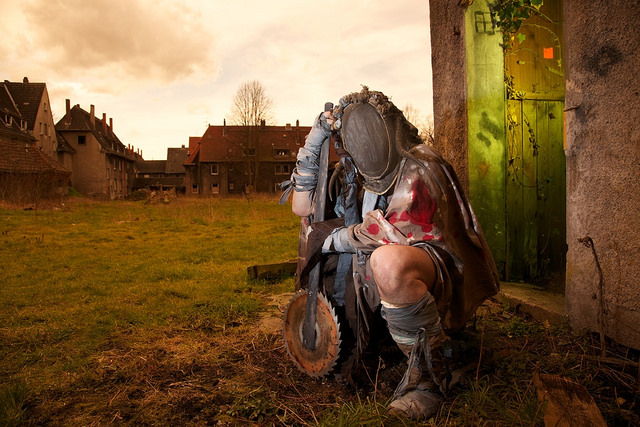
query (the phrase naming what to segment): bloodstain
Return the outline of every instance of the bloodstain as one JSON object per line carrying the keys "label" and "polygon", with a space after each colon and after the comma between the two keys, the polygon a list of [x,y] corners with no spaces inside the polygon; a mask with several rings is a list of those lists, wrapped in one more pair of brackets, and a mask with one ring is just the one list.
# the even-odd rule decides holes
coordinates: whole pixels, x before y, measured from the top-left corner
{"label": "bloodstain", "polygon": [[390,224],[394,224],[399,221],[398,215],[395,211],[391,213],[391,214],[387,219],[387,220]]}
{"label": "bloodstain", "polygon": [[[433,216],[436,210],[436,202],[430,195],[427,185],[421,180],[414,181],[412,188],[412,202],[406,212],[407,215],[411,223],[421,226],[423,232],[427,233],[431,232],[432,228]],[[402,213],[401,218],[406,213]]]}
{"label": "bloodstain", "polygon": [[367,228],[367,232],[372,235],[375,235],[379,233],[380,232],[380,228],[378,224],[370,224]]}

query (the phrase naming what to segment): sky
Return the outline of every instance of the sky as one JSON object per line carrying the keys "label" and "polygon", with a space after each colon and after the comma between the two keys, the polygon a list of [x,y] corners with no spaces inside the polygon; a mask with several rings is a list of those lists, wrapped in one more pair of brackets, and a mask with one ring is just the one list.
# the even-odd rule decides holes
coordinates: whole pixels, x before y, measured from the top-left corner
{"label": "sky", "polygon": [[362,85],[385,93],[401,110],[410,104],[423,118],[432,114],[432,92],[428,5],[427,0],[351,0],[347,1],[265,0],[0,0],[0,26],[3,30],[3,41],[0,45],[0,79],[20,82],[26,75],[30,82],[46,82],[55,122],[65,115],[66,98],[88,111],[95,104],[96,117],[113,118],[113,130],[122,142],[142,151],[145,160],[166,160],[167,148],[188,145],[189,136],[201,136],[208,125],[230,124],[233,97],[243,83],[259,81],[272,101],[273,125],[295,124],[298,119],[301,126],[310,126],[326,101],[337,102],[343,95],[361,90]]}

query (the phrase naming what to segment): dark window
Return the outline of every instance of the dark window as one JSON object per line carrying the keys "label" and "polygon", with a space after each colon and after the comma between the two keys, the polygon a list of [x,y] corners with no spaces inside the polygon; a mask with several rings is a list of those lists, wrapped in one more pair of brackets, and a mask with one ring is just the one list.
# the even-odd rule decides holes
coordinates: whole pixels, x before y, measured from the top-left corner
{"label": "dark window", "polygon": [[290,174],[290,165],[288,164],[276,164],[275,167],[275,174],[277,175],[286,174]]}
{"label": "dark window", "polygon": [[290,156],[290,150],[288,149],[274,149],[273,152],[274,156],[277,157],[285,157]]}
{"label": "dark window", "polygon": [[77,141],[78,145],[86,145],[86,136],[84,135],[78,135],[78,137]]}

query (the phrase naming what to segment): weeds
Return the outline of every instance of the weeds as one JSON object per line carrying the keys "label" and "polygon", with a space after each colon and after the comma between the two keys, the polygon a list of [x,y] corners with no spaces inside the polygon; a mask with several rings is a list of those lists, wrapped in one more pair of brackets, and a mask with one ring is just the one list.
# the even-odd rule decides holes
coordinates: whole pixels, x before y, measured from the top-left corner
{"label": "weeds", "polygon": [[26,421],[27,417],[25,406],[29,392],[28,388],[24,382],[19,381],[12,384],[6,385],[0,389],[0,425],[9,427],[22,425]]}

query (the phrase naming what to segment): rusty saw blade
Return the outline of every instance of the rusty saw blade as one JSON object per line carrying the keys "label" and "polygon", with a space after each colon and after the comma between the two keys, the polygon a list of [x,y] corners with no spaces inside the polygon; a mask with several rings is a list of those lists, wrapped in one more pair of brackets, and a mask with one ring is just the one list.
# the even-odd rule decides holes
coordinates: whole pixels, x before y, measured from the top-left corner
{"label": "rusty saw blade", "polygon": [[336,364],[340,354],[340,325],[333,306],[322,293],[317,293],[317,306],[315,328],[316,344],[314,349],[307,349],[303,343],[304,337],[305,312],[307,305],[308,294],[306,290],[300,290],[293,296],[284,313],[284,324],[283,331],[285,346],[290,357],[298,368],[309,376],[320,377],[329,374]]}

